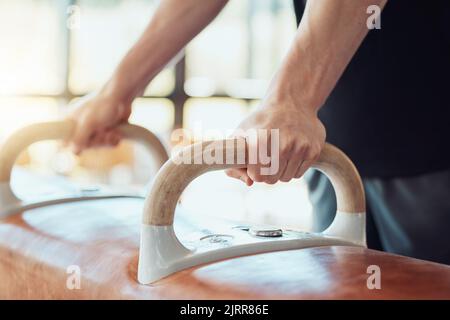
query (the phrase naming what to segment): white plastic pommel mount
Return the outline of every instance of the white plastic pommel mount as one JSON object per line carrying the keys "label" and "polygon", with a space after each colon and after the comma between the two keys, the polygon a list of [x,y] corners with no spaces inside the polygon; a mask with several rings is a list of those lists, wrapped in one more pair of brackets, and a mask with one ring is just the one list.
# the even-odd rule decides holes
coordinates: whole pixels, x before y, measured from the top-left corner
{"label": "white plastic pommel mount", "polygon": [[[186,248],[177,238],[173,230],[174,213],[180,195],[190,182],[200,175],[209,171],[243,167],[247,166],[237,161],[223,164],[204,164],[203,158],[208,157],[212,149],[216,153],[223,153],[221,158],[226,159],[229,154],[237,155],[246,153],[246,146],[241,139],[234,139],[211,142],[205,142],[187,147],[181,156],[191,155],[190,161],[184,162],[179,159],[169,159],[159,171],[153,182],[150,192],[145,201],[141,234],[141,241],[138,270],[138,281],[143,284],[149,284],[175,272],[189,267],[236,256],[261,252],[300,248],[308,246],[331,245],[340,244],[365,246],[365,199],[363,186],[359,174],[350,160],[336,147],[326,144],[323,149],[319,158],[312,167],[321,170],[330,180],[336,193],[338,213],[330,227],[312,241],[297,241],[292,247],[286,242],[282,245],[271,243],[261,243],[231,247],[199,253],[195,253]],[[203,150],[200,154],[193,150]]]}
{"label": "white plastic pommel mount", "polygon": [[366,247],[366,213],[349,213],[337,211],[336,215],[333,221],[329,227],[322,234],[333,236],[339,238],[345,239],[358,245]]}
{"label": "white plastic pommel mount", "polygon": [[191,251],[182,245],[176,236],[174,231],[173,226],[161,226],[141,225],[141,239],[139,257],[139,266],[157,266],[150,268],[138,268],[138,278],[141,283],[145,284],[150,283],[165,277],[179,270],[178,262],[179,263],[183,262],[183,258],[191,254]]}

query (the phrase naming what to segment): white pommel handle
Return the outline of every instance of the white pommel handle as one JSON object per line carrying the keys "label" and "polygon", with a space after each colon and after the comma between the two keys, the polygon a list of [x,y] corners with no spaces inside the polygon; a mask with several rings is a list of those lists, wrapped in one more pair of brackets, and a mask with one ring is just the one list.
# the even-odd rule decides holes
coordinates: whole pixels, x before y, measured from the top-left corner
{"label": "white pommel handle", "polygon": [[[6,207],[21,202],[14,194],[11,188],[10,183],[12,169],[16,160],[20,153],[30,145],[36,142],[46,140],[66,140],[70,139],[75,129],[76,123],[72,120],[66,120],[38,123],[30,125],[18,130],[9,137],[1,147],[0,152],[0,207]],[[119,128],[126,139],[130,139],[141,143],[147,147],[147,148],[156,159],[160,166],[164,164],[168,158],[167,152],[158,138],[150,131],[142,127],[130,124],[122,124]]]}
{"label": "white pommel handle", "polygon": [[[246,162],[239,164],[235,155],[246,154],[246,145],[244,139],[236,139],[222,140],[211,142],[203,142],[189,146],[177,156],[169,160],[160,170],[156,176],[149,194],[145,202],[143,215],[138,280],[142,283],[149,283],[171,272],[170,268],[165,268],[162,266],[169,266],[190,253],[179,241],[173,231],[173,225],[175,209],[180,195],[190,182],[200,175],[210,171],[232,168],[246,167]],[[349,158],[337,148],[326,143],[319,158],[312,166],[325,174],[331,182],[336,193],[338,213],[332,224],[324,233],[325,235],[336,236],[358,245],[365,245],[365,196],[362,182],[357,170]],[[221,159],[232,160],[221,163],[206,164],[205,158],[210,158],[212,154],[221,154]],[[188,154],[189,161],[185,161]],[[151,268],[157,264],[158,268]]]}

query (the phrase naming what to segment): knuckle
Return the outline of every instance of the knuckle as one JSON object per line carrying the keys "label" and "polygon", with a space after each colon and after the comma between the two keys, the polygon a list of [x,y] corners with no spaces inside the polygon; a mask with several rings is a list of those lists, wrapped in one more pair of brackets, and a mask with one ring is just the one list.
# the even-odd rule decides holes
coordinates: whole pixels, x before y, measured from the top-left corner
{"label": "knuckle", "polygon": [[301,143],[300,148],[303,151],[301,152],[310,151],[311,149],[311,143],[309,141],[305,141]]}
{"label": "knuckle", "polygon": [[315,152],[317,153],[313,153],[311,156],[311,160],[314,162],[318,160],[320,156],[320,152]]}
{"label": "knuckle", "polygon": [[272,185],[276,183],[277,181],[277,179],[275,178],[267,178],[263,181],[267,184]]}
{"label": "knuckle", "polygon": [[261,175],[259,172],[259,170],[253,170],[249,172],[248,171],[248,175],[253,181],[258,182],[264,182],[265,178],[265,176]]}
{"label": "knuckle", "polygon": [[93,127],[95,125],[95,121],[93,117],[89,114],[84,114],[80,117],[79,122],[79,126],[84,129]]}
{"label": "knuckle", "polygon": [[285,146],[281,148],[280,147],[279,154],[279,155],[281,158],[285,158],[289,156],[290,154],[291,148],[289,146]]}
{"label": "knuckle", "polygon": [[247,168],[247,174],[253,181],[257,182],[261,182],[261,176],[259,174],[259,170],[256,166],[252,166]]}
{"label": "knuckle", "polygon": [[310,156],[311,160],[317,161],[320,156],[321,152],[321,148],[316,146],[316,147],[313,148],[310,152]]}
{"label": "knuckle", "polygon": [[293,159],[297,159],[299,160],[303,158],[304,156],[304,151],[302,147],[301,146],[297,146],[294,151],[293,150],[292,157]]}
{"label": "knuckle", "polygon": [[263,176],[259,175],[256,175],[251,178],[251,179],[256,182],[264,182],[264,180]]}
{"label": "knuckle", "polygon": [[119,144],[121,140],[119,139],[121,138],[116,137],[113,139],[113,142],[114,146],[120,145]]}
{"label": "knuckle", "polygon": [[318,142],[314,144],[312,149],[313,149],[315,153],[320,153],[322,150],[323,146],[324,145]]}

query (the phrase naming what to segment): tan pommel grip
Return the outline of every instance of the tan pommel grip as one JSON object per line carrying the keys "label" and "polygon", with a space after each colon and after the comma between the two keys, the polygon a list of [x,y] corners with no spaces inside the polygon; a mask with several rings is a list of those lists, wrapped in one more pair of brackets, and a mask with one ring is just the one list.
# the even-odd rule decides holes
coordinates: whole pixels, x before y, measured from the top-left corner
{"label": "tan pommel grip", "polygon": [[[62,121],[56,121],[32,124],[19,130],[10,136],[1,147],[0,152],[0,182],[9,182],[10,180],[12,169],[16,160],[20,153],[30,145],[36,142],[46,140],[69,140],[73,134],[75,129],[75,122],[72,120],[64,120]],[[157,137],[150,131],[142,127],[130,124],[124,124],[119,127],[124,137],[142,143],[158,161],[158,165],[161,165],[167,161],[168,157],[166,150]]]}
{"label": "tan pommel grip", "polygon": [[[244,141],[235,139],[211,142],[203,142],[189,146],[180,152],[176,157],[169,160],[160,170],[156,176],[149,194],[146,200],[144,208],[143,223],[147,225],[166,226],[173,224],[175,210],[179,197],[188,184],[197,177],[206,172],[231,168],[245,167],[246,163],[238,163],[237,154],[246,154]],[[353,164],[347,156],[337,148],[329,144],[325,144],[320,156],[312,167],[320,170],[330,179],[336,194],[338,211],[352,213],[365,213],[365,198],[363,186],[358,172]],[[222,164],[209,164],[206,158],[210,159],[212,151],[222,154]]]}

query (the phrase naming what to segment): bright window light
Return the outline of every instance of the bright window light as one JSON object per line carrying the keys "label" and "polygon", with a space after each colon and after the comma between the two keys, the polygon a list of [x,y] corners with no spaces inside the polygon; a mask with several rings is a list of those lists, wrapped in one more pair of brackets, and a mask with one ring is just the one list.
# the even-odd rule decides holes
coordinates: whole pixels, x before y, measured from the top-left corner
{"label": "bright window light", "polygon": [[173,129],[174,115],[174,105],[169,99],[145,98],[137,98],[133,104],[133,111],[130,120],[130,122],[144,127],[159,135],[167,135]]}
{"label": "bright window light", "polygon": [[247,114],[247,103],[241,100],[226,98],[208,98],[204,99],[198,98],[192,98],[187,101],[184,108],[184,127],[192,131],[191,134],[195,140],[221,137],[231,134],[231,132]]}
{"label": "bright window light", "polygon": [[[121,59],[142,33],[156,8],[157,2],[153,1],[132,0],[124,1],[95,1],[81,0],[76,2],[80,9],[81,15],[79,27],[72,30],[71,37],[71,60],[69,84],[71,89],[74,93],[82,95],[97,89],[106,82]],[[160,73],[152,82],[146,91],[146,95],[165,96],[172,92],[174,85],[174,72],[172,68]]]}
{"label": "bright window light", "polygon": [[64,29],[61,25],[64,21],[61,15],[64,11],[64,1],[58,2],[47,0],[38,1],[22,0],[20,1],[0,1],[0,95],[37,94],[59,94],[64,90],[65,62],[64,58],[65,54],[64,39]]}

